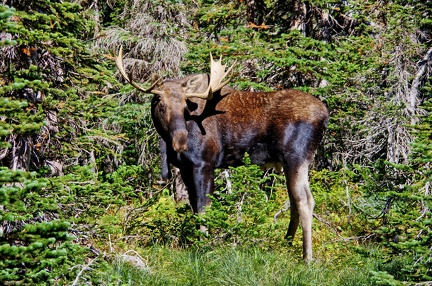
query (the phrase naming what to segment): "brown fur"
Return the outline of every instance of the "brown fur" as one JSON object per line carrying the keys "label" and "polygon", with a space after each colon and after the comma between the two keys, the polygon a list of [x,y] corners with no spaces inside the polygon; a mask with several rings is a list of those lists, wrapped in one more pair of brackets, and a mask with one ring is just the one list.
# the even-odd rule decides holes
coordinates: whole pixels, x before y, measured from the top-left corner
{"label": "brown fur", "polygon": [[[200,214],[210,203],[208,196],[214,192],[214,169],[241,165],[245,152],[249,154],[252,162],[265,168],[270,167],[283,168],[285,174],[291,206],[291,218],[286,237],[293,239],[299,224],[302,223],[303,235],[303,254],[306,261],[312,260],[312,216],[315,202],[309,188],[308,175],[309,165],[312,161],[318,145],[323,136],[329,117],[326,107],[320,100],[304,92],[293,90],[286,90],[271,92],[247,92],[237,91],[227,86],[215,91],[210,100],[191,98],[185,94],[206,94],[209,83],[209,75],[199,74],[161,83],[156,81],[151,92],[155,94],[152,100],[152,116],[156,129],[161,137],[161,147],[163,162],[163,177],[169,177],[169,163],[179,168],[184,182],[188,189],[189,199],[194,212]],[[117,63],[123,75],[127,76],[117,58]],[[126,79],[133,84],[132,80]]]}

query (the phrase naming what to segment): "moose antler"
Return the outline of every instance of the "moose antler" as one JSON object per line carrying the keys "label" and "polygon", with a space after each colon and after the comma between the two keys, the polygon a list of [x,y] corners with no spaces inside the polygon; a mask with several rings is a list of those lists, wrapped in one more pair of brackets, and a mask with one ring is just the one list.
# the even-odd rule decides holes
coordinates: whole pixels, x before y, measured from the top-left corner
{"label": "moose antler", "polygon": [[[153,82],[149,88],[144,88],[139,85],[132,80],[132,75],[135,64],[134,63],[129,72],[129,75],[127,75],[124,69],[123,64],[123,54],[122,47],[121,45],[119,52],[119,53],[115,58],[116,65],[120,73],[126,81],[130,83],[132,86],[141,91],[147,93],[156,93],[152,90],[158,82],[159,82],[161,78]],[[146,84],[150,81],[148,81],[144,84]],[[114,54],[115,56],[115,52],[114,50]]]}
{"label": "moose antler", "polygon": [[222,81],[232,70],[236,63],[236,60],[225,72],[226,66],[221,64],[222,59],[221,55],[219,61],[214,61],[211,52],[210,54],[210,82],[207,90],[202,93],[198,93],[186,94],[186,97],[191,98],[191,97],[200,98],[208,100],[212,98],[214,92],[218,91],[230,81],[232,77],[232,72],[226,81]]}
{"label": "moose antler", "polygon": [[232,70],[236,63],[236,61],[230,66],[226,72],[225,71],[226,65],[221,65],[222,57],[221,55],[219,61],[214,61],[211,52],[210,55],[211,61],[210,74],[210,85],[213,92],[220,90],[221,88],[227,84],[231,79],[233,74],[231,72],[231,74],[226,81],[222,82],[222,81]]}

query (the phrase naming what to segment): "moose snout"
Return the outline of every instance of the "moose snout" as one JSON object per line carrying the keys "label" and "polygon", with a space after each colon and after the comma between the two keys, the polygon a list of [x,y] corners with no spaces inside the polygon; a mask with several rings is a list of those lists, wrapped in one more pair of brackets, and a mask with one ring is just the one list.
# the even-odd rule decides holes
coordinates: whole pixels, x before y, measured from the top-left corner
{"label": "moose snout", "polygon": [[172,142],[172,146],[175,151],[179,153],[188,150],[188,132],[185,130],[178,130],[173,133]]}

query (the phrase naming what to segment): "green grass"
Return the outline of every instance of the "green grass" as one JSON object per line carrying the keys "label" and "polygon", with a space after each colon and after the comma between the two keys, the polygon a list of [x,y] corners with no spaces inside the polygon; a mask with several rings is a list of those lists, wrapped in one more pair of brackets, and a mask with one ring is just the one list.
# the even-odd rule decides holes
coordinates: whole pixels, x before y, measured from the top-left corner
{"label": "green grass", "polygon": [[254,248],[236,248],[230,247],[218,248],[210,251],[198,250],[178,250],[161,247],[145,249],[141,256],[136,253],[117,256],[107,277],[106,284],[115,285],[228,285],[323,285],[377,285],[372,273],[377,270],[378,264],[370,259],[366,259],[352,253],[348,256],[322,261],[317,261],[308,265],[292,254],[274,251],[264,251]]}

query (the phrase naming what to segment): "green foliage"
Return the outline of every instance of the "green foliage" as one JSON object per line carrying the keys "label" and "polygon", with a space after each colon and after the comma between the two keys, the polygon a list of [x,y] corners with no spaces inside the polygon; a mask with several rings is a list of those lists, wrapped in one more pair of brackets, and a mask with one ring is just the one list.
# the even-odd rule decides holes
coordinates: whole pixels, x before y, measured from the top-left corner
{"label": "green foliage", "polygon": [[18,171],[13,171],[7,168],[1,167],[0,172],[0,266],[0,283],[10,285],[21,284],[44,285],[61,284],[61,281],[70,281],[78,271],[71,271],[72,267],[83,262],[83,257],[88,254],[86,249],[72,242],[74,237],[68,234],[70,224],[63,220],[54,219],[58,214],[58,207],[55,201],[49,196],[45,196],[47,181],[39,178],[33,173]]}
{"label": "green foliage", "polygon": [[143,238],[145,238],[144,242],[147,246],[156,244],[165,245],[169,245],[175,247],[186,247],[196,242],[200,235],[198,231],[196,230],[197,220],[193,215],[188,205],[176,206],[172,197],[167,195],[167,190],[164,191],[157,201],[155,201],[152,205],[148,205],[146,209],[142,214],[142,224],[140,228]]}
{"label": "green foliage", "polygon": [[[420,118],[420,123],[414,127],[413,132],[415,139],[412,145],[412,152],[410,165],[394,164],[380,160],[372,167],[356,167],[362,187],[367,195],[361,205],[362,211],[366,216],[368,225],[372,226],[373,236],[378,242],[386,247],[382,253],[383,262],[381,266],[382,272],[374,273],[377,283],[384,285],[400,285],[400,281],[428,281],[432,279],[432,257],[430,252],[431,238],[431,226],[430,211],[432,204],[429,188],[430,180],[430,147],[430,126],[429,122],[430,114],[429,112]],[[428,100],[423,107],[428,110],[430,104]]]}
{"label": "green foliage", "polygon": [[385,234],[394,239],[384,239],[393,255],[388,257],[389,268],[393,270],[392,274],[400,280],[410,280],[419,281],[432,280],[432,255],[430,249],[432,242],[432,223],[430,213],[432,206],[432,199],[430,193],[430,177],[431,173],[430,168],[431,158],[430,154],[431,134],[431,115],[430,110],[431,104],[430,100],[424,103],[424,108],[428,112],[420,118],[420,124],[416,125],[414,129],[415,140],[412,146],[413,148],[412,159],[409,170],[406,166],[395,166],[404,170],[408,170],[413,182],[411,185],[405,185],[397,197],[395,211],[389,219],[389,226],[381,229],[381,233]]}
{"label": "green foliage", "polygon": [[[10,34],[17,44],[3,49],[9,55],[20,55],[22,60],[11,64],[6,60],[7,69],[0,79],[5,84],[0,86],[0,94],[5,101],[7,97],[27,103],[26,108],[14,111],[12,115],[1,120],[8,124],[14,124],[18,120],[25,129],[15,130],[14,135],[33,133],[32,138],[17,138],[28,143],[38,147],[35,153],[38,163],[32,162],[37,169],[47,160],[64,160],[65,156],[75,157],[83,149],[90,154],[110,146],[106,143],[98,148],[93,144],[98,141],[116,142],[118,138],[112,138],[112,133],[106,131],[101,122],[112,113],[117,105],[115,100],[109,100],[100,96],[107,92],[106,86],[112,86],[113,79],[101,57],[90,53],[83,39],[94,23],[80,16],[81,6],[75,3],[58,1],[47,3],[43,1],[33,1],[32,5],[42,7],[35,13],[24,10],[15,10],[14,22],[6,20],[5,32]],[[61,147],[62,156],[55,152]],[[89,158],[79,158],[84,161]]]}
{"label": "green foliage", "polygon": [[[16,10],[13,8],[7,7],[9,6],[0,5],[0,31],[3,31],[14,28],[14,24],[8,20],[14,15],[14,14]],[[3,37],[0,41],[0,46],[12,45],[16,44],[16,41],[10,39],[4,38]]]}
{"label": "green foliage", "polygon": [[[242,245],[250,245],[261,246],[265,248],[272,248],[279,244],[284,243],[284,236],[287,226],[287,221],[283,219],[283,216],[279,217],[276,224],[274,222],[274,216],[283,206],[287,199],[286,188],[282,185],[278,183],[275,187],[270,186],[263,192],[262,187],[268,183],[272,183],[271,179],[281,179],[282,176],[264,176],[263,171],[257,165],[252,165],[248,156],[245,156],[244,161],[245,165],[234,168],[231,168],[230,177],[226,179],[232,181],[232,190],[217,190],[212,198],[212,204],[201,218],[203,224],[208,227],[208,239],[203,240],[212,245],[223,245],[227,244]],[[221,180],[215,182],[225,187]]]}
{"label": "green foliage", "polygon": [[39,118],[27,113],[23,113],[27,116],[22,116],[22,111],[27,105],[27,101],[12,100],[2,97],[0,100],[0,112],[4,116],[0,123],[0,141],[1,139],[0,147],[5,147],[8,145],[5,139],[7,135],[8,136],[12,134],[22,133],[31,133],[39,130],[42,125]]}
{"label": "green foliage", "polygon": [[373,279],[372,277],[372,281],[374,281],[374,285],[378,285],[397,286],[404,285],[404,284],[394,278],[394,276],[390,274],[385,271],[373,271],[371,272]]}
{"label": "green foliage", "polygon": [[[98,193],[99,189],[89,187],[97,176],[94,169],[101,166],[103,157],[113,154],[107,151],[116,141],[102,124],[117,105],[116,99],[102,97],[114,81],[101,56],[90,54],[83,40],[93,26],[92,22],[80,16],[81,6],[74,3],[61,1],[33,1],[27,5],[19,6],[14,9],[1,5],[0,27],[5,39],[0,42],[3,56],[0,62],[0,108],[1,112],[0,127],[1,166],[10,166],[11,168],[0,167],[1,176],[0,214],[1,284],[22,284],[43,285],[66,284],[75,278],[85,257],[91,257],[89,250],[80,246],[77,239],[69,234],[77,226],[70,223],[79,210],[72,207],[90,206],[107,199],[111,190]],[[49,166],[56,166],[58,173],[62,174],[64,163],[74,166],[80,157],[84,166],[70,167],[74,174],[46,179],[41,177],[50,175]],[[88,214],[104,213],[94,206]],[[95,153],[102,160],[86,164],[93,158]],[[88,195],[86,199],[80,196],[74,197],[75,191]],[[40,175],[24,171],[30,169],[37,171]],[[109,142],[101,146],[94,143],[101,141]],[[106,204],[120,201],[115,197]]]}

